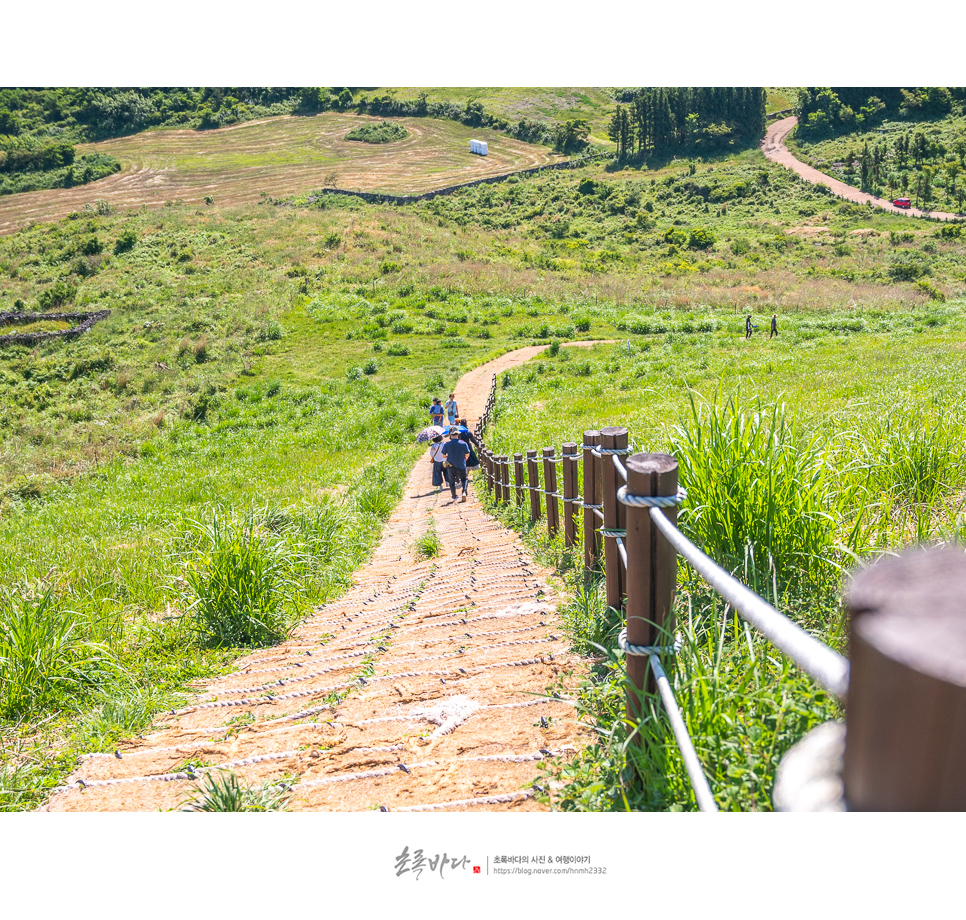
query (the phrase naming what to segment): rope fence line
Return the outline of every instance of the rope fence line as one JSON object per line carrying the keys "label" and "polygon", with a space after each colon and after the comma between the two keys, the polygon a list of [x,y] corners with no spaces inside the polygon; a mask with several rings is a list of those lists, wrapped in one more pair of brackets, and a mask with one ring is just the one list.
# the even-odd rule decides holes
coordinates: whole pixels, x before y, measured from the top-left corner
{"label": "rope fence line", "polygon": [[[486,444],[485,433],[496,404],[496,378],[494,374],[485,410],[477,424],[483,486],[499,504],[511,503],[510,465],[514,467],[515,504],[522,507],[524,493],[530,493],[530,521],[535,523],[546,513],[548,533],[552,538],[559,529],[558,498],[564,502],[564,545],[578,545],[577,510],[583,510],[582,536],[585,571],[599,570],[602,556],[607,606],[624,611],[628,628],[621,638],[629,684],[627,715],[639,719],[642,690],[658,694],[685,763],[699,810],[718,810],[660,660],[662,654],[673,654],[673,649],[658,646],[659,637],[673,630],[672,607],[678,556],[684,559],[735,611],[824,688],[844,701],[849,685],[849,662],[839,653],[820,642],[737,580],[690,542],[677,527],[677,508],[688,498],[684,489],[677,486],[677,462],[667,454],[635,453],[629,445],[627,428],[609,427],[584,432],[580,443],[566,442],[558,458],[553,448],[543,448],[544,482],[540,482],[536,450],[515,454],[512,462],[507,455],[495,455]],[[548,476],[555,463],[563,463],[564,487],[562,494]]]}

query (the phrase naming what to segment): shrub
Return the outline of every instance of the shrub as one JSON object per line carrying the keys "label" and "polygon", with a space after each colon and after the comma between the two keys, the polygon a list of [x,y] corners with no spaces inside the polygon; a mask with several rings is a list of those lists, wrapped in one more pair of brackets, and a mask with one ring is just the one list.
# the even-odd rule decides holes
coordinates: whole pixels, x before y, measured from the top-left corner
{"label": "shrub", "polygon": [[137,234],[131,227],[122,231],[115,242],[114,249],[114,254],[121,254],[129,251],[133,249],[137,242]]}
{"label": "shrub", "polygon": [[63,280],[59,280],[49,287],[44,289],[39,295],[38,300],[41,310],[46,310],[63,305],[74,300],[77,290],[76,286]]}
{"label": "shrub", "polygon": [[393,356],[408,356],[411,352],[407,345],[400,343],[391,343],[386,350],[388,355]]}
{"label": "shrub", "polygon": [[346,133],[345,140],[358,141],[374,144],[392,143],[406,138],[409,134],[408,130],[402,125],[396,122],[384,121],[377,125],[367,124]]}
{"label": "shrub", "polygon": [[378,363],[374,360],[369,360],[362,368],[364,375],[373,375],[377,373],[378,369]]}
{"label": "shrub", "polygon": [[703,250],[710,248],[715,244],[716,238],[711,231],[701,228],[694,228],[690,230],[688,241],[688,246],[690,249]]}
{"label": "shrub", "polygon": [[685,245],[688,240],[688,234],[681,230],[672,227],[666,230],[663,237],[664,242],[670,245],[679,247]]}
{"label": "shrub", "polygon": [[894,281],[913,281],[925,275],[930,274],[930,269],[927,263],[921,257],[914,253],[910,253],[893,258],[888,271],[889,277]]}

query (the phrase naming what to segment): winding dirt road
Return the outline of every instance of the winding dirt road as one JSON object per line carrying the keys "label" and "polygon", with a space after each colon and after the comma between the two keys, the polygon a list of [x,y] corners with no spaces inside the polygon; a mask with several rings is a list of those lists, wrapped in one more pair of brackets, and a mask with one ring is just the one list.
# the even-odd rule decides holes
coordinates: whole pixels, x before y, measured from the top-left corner
{"label": "winding dirt road", "polygon": [[[357,573],[347,595],[315,611],[286,643],[242,657],[234,671],[201,687],[188,705],[165,716],[155,731],[121,745],[116,753],[86,755],[66,786],[51,795],[46,811],[174,810],[185,805],[206,769],[229,768],[251,784],[280,780],[292,786],[288,809],[312,811],[547,810],[533,798],[532,786],[546,757],[570,757],[587,742],[589,729],[577,720],[570,696],[586,665],[568,650],[546,571],[528,558],[518,537],[483,512],[475,496],[460,504],[431,486],[430,463],[418,461],[371,562]],[[472,421],[483,411],[493,374],[528,361],[546,345],[513,351],[463,376],[456,390],[458,402]],[[415,557],[412,543],[432,524],[439,533],[443,549],[435,559]]]}
{"label": "winding dirt road", "polygon": [[797,116],[791,116],[770,125],[760,147],[765,157],[791,170],[809,182],[826,185],[834,194],[844,199],[858,203],[870,203],[895,213],[917,216],[926,216],[943,220],[956,219],[959,215],[937,211],[926,211],[915,208],[898,208],[889,201],[861,191],[827,175],[795,158],[785,145],[785,139],[798,122]]}

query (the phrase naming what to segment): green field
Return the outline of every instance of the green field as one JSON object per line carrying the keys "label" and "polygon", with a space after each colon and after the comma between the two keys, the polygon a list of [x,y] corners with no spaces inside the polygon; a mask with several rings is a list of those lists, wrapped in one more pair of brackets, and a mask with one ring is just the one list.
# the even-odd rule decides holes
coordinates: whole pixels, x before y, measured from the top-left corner
{"label": "green field", "polygon": [[[745,523],[775,514],[768,534],[724,516],[682,514],[682,526],[711,552],[831,643],[844,641],[838,601],[842,573],[859,559],[921,539],[960,539],[963,480],[966,243],[946,226],[840,202],[749,151],[705,162],[678,160],[653,170],[603,163],[470,189],[403,209],[332,197],[310,202],[311,183],[273,200],[95,210],[0,237],[0,311],[111,309],[111,315],[77,340],[0,351],[0,731],[3,808],[31,808],[70,770],[79,752],[105,749],[141,729],[194,680],[228,665],[241,648],[212,641],[190,613],[199,598],[192,578],[220,549],[215,530],[258,537],[283,573],[274,602],[284,630],[312,605],[337,595],[373,545],[418,451],[411,442],[432,396],[448,392],[461,373],[504,351],[534,342],[615,338],[616,345],[546,354],[500,379],[491,446],[503,452],[561,444],[600,424],[626,424],[635,447],[676,451],[695,506],[740,507]],[[768,809],[777,758],[810,726],[840,713],[835,703],[731,621],[722,628],[722,607],[681,567],[678,616],[688,639],[672,677],[721,808]],[[555,806],[566,809],[692,809],[678,756],[658,719],[645,725],[660,756],[634,764],[650,793],[622,777],[621,691],[616,672],[600,655],[583,701],[589,718],[615,730],[566,770]],[[591,655],[615,625],[594,585],[585,586],[561,547],[500,510],[561,573],[574,599],[566,611],[576,647]],[[273,169],[311,155],[313,123],[348,126],[356,116],[328,113],[324,119],[288,119],[304,140],[264,151],[244,138],[266,138],[273,122],[236,128],[238,146],[211,158],[212,170]],[[742,455],[791,483],[817,482],[804,509],[775,501],[742,472]],[[203,180],[209,142],[190,134],[166,155]],[[356,144],[338,169],[361,168],[386,145]],[[778,313],[779,337],[766,339],[771,313]],[[745,341],[744,315],[760,327]]]}

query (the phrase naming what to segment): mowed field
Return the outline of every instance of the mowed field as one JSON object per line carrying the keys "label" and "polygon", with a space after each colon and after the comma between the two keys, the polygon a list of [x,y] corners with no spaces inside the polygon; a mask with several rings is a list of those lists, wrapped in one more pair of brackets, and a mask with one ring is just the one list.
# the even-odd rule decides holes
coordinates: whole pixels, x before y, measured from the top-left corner
{"label": "mowed field", "polygon": [[[406,139],[384,145],[344,140],[347,133],[364,122],[380,123],[381,118],[329,112],[309,117],[282,116],[209,131],[179,130],[148,131],[137,135],[77,147],[78,155],[97,151],[115,156],[124,164],[121,172],[94,183],[69,189],[56,189],[0,197],[0,233],[12,232],[31,221],[57,220],[100,199],[119,209],[155,206],[177,200],[202,205],[208,195],[220,206],[255,202],[264,196],[283,197],[310,191],[335,182],[338,188],[396,194],[417,194],[475,179],[504,174],[564,159],[543,148],[505,137],[492,130],[467,127],[451,121],[419,118],[395,119],[411,132]],[[468,152],[471,137],[489,142],[489,156],[479,157]]]}

